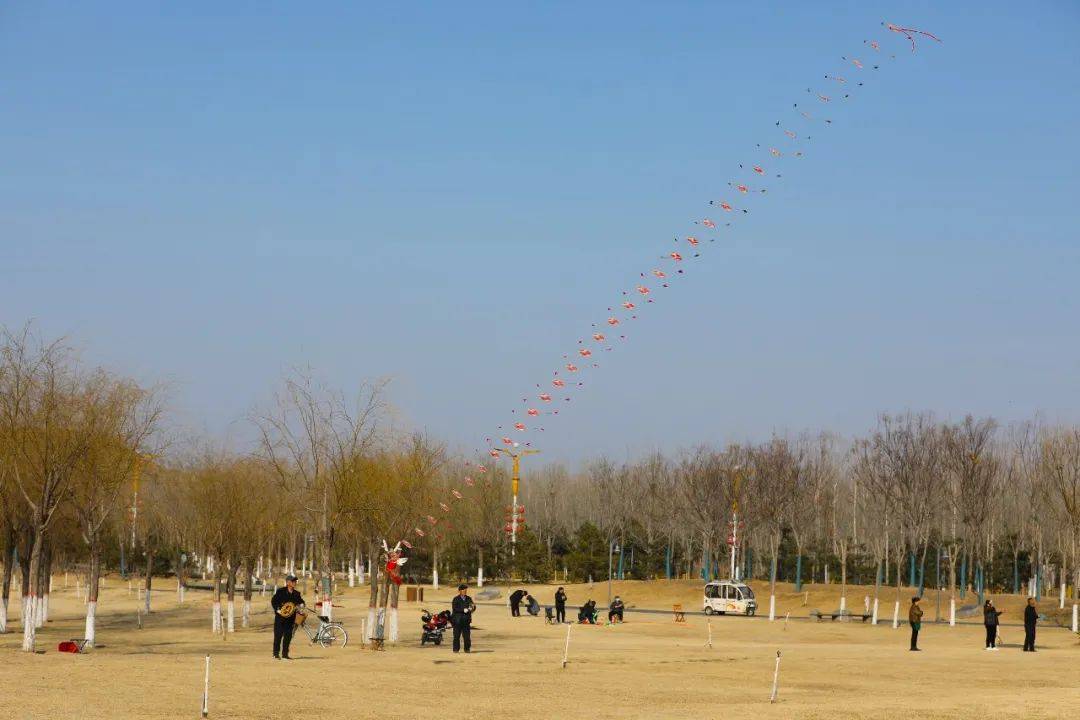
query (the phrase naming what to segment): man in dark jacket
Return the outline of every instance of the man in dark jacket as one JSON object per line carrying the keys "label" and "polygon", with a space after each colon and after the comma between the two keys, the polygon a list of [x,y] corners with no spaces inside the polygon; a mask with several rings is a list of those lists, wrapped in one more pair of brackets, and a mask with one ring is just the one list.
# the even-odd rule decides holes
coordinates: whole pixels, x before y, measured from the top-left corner
{"label": "man in dark jacket", "polygon": [[567,596],[562,586],[556,590],[555,597],[556,622],[565,624],[566,612],[566,608]]}
{"label": "man in dark jacket", "polygon": [[919,651],[917,644],[919,632],[921,628],[921,619],[923,615],[923,611],[920,605],[921,596],[914,596],[911,601],[911,605],[909,611],[909,623],[911,627],[911,632],[910,651]]}
{"label": "man in dark jacket", "polygon": [[509,599],[512,617],[520,617],[520,605],[523,599],[527,594],[526,590],[520,589],[510,594]]}
{"label": "man in dark jacket", "polygon": [[1034,597],[1029,597],[1025,608],[1024,617],[1025,637],[1023,651],[1028,652],[1035,652],[1035,643],[1036,625],[1038,618],[1038,612],[1036,606],[1036,601]]}
{"label": "man in dark jacket", "polygon": [[454,597],[452,602],[451,621],[453,628],[453,652],[458,653],[463,639],[465,653],[471,652],[471,617],[476,608],[474,602],[467,594],[467,585],[461,583],[458,587],[458,595]]}
{"label": "man in dark jacket", "polygon": [[290,659],[289,650],[291,640],[295,627],[295,612],[305,604],[300,593],[296,589],[297,578],[293,575],[287,575],[286,580],[286,585],[276,591],[271,600],[271,606],[275,613],[274,622],[273,655],[275,659],[283,658]]}
{"label": "man in dark jacket", "polygon": [[999,622],[999,616],[1005,611],[997,611],[990,598],[984,602],[984,623],[986,631],[986,651],[997,651],[996,641]]}
{"label": "man in dark jacket", "polygon": [[625,607],[623,602],[619,596],[616,595],[609,607],[608,622],[611,623],[617,618],[618,622],[623,622],[624,609]]}

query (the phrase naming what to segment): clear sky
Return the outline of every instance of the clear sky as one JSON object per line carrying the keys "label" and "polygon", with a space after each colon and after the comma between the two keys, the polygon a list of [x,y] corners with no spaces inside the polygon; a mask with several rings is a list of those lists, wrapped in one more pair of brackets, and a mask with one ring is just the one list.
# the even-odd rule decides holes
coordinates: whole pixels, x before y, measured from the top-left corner
{"label": "clear sky", "polygon": [[0,10],[0,324],[19,325],[33,317],[45,335],[67,334],[89,360],[149,381],[171,382],[177,422],[214,434],[245,437],[238,420],[268,398],[288,367],[308,363],[334,386],[386,375],[403,422],[467,449],[478,446],[636,278],[706,207],[804,94],[891,21],[931,30],[946,42],[923,42],[913,56],[895,36],[888,45],[898,56],[835,120],[738,230],[717,244],[654,308],[542,438],[545,457],[572,460],[603,451],[614,456],[822,428],[848,434],[867,429],[882,410],[928,409],[948,418],[971,412],[1012,420],[1040,412],[1049,420],[1080,421],[1080,171],[1080,7],[1074,2],[403,3],[5,3]]}

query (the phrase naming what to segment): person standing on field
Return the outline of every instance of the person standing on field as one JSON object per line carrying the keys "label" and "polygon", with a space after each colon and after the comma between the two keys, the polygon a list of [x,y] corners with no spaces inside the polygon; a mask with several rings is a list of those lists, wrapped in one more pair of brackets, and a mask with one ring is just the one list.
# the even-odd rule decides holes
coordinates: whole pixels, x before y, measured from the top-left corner
{"label": "person standing on field", "polygon": [[555,599],[556,621],[559,623],[565,623],[566,613],[566,608],[567,596],[563,588],[564,587],[559,587],[555,594]]}
{"label": "person standing on field", "polygon": [[457,653],[461,648],[462,640],[464,645],[464,652],[471,653],[471,617],[476,608],[472,600],[467,594],[467,585],[461,583],[458,587],[458,595],[454,597],[452,602],[451,621],[453,628],[453,652]]}
{"label": "person standing on field", "polygon": [[276,591],[271,600],[271,605],[275,614],[273,636],[273,658],[278,659],[290,659],[289,649],[296,622],[295,613],[305,606],[302,596],[296,589],[297,577],[289,574],[286,578],[286,585]]}
{"label": "person standing on field", "polygon": [[919,651],[917,644],[919,632],[921,628],[921,619],[923,615],[923,611],[920,605],[921,596],[914,596],[911,601],[911,606],[909,610],[909,623],[911,627],[911,632],[910,651]]}
{"label": "person standing on field", "polygon": [[989,651],[998,649],[996,645],[999,616],[1005,611],[997,611],[990,598],[984,602],[984,623],[986,630],[986,645],[985,649]]}
{"label": "person standing on field", "polygon": [[1024,615],[1025,638],[1023,649],[1024,652],[1035,652],[1035,643],[1036,625],[1038,618],[1038,612],[1036,606],[1036,601],[1034,597],[1029,597],[1025,608]]}

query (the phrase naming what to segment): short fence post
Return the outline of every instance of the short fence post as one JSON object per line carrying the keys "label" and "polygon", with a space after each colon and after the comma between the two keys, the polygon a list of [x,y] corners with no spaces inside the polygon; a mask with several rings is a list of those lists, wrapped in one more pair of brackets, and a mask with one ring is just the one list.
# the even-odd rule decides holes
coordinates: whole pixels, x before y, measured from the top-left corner
{"label": "short fence post", "polygon": [[205,662],[204,689],[203,697],[202,710],[201,714],[203,718],[208,718],[208,712],[209,681],[210,671],[210,655],[205,655]]}
{"label": "short fence post", "polygon": [[778,698],[778,690],[779,674],[781,658],[781,652],[778,650],[776,654],[776,661],[774,673],[774,678],[772,687],[772,691],[770,699],[770,703],[775,703]]}
{"label": "short fence post", "polygon": [[567,632],[564,649],[564,655],[562,661],[562,668],[566,668],[568,661],[568,651],[570,639],[570,635],[573,624],[567,624]]}

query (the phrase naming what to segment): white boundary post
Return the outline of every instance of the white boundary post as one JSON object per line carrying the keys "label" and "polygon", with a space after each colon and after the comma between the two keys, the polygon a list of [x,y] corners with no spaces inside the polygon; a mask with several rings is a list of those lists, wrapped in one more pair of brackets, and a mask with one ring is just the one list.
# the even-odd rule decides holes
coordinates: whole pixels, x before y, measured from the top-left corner
{"label": "white boundary post", "polygon": [[202,708],[201,714],[203,718],[208,718],[208,713],[209,680],[210,674],[210,663],[211,659],[210,655],[205,655],[205,662],[204,689]]}
{"label": "white boundary post", "polygon": [[775,703],[778,698],[778,692],[779,674],[781,658],[781,652],[778,650],[776,654],[776,660],[770,703]]}
{"label": "white boundary post", "polygon": [[570,635],[573,624],[571,623],[567,625],[567,632],[564,649],[564,653],[562,661],[562,668],[566,668],[568,661],[568,651],[570,640]]}
{"label": "white boundary post", "polygon": [[712,635],[711,619],[707,619],[707,628],[708,634],[707,641],[704,645],[708,648],[713,648]]}

